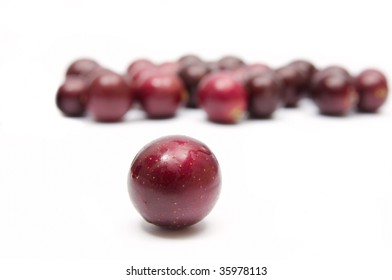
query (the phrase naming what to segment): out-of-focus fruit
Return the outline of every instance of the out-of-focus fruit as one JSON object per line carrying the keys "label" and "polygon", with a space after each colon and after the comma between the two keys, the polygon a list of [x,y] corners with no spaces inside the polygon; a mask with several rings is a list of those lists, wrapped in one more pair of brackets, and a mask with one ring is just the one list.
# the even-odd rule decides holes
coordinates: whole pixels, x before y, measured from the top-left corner
{"label": "out-of-focus fruit", "polygon": [[186,99],[187,97],[186,91],[180,78],[175,74],[160,71],[156,71],[149,74],[142,80],[138,89],[138,98],[143,109],[149,118],[169,118],[175,116],[176,112]]}
{"label": "out-of-focus fruit", "polygon": [[166,72],[174,74],[177,74],[180,69],[180,65],[181,66],[179,62],[165,62],[161,64],[160,63],[159,67],[158,67],[160,71]]}
{"label": "out-of-focus fruit", "polygon": [[283,106],[289,108],[294,108],[298,107],[299,102],[303,96],[302,87],[305,78],[301,72],[295,67],[291,65],[287,65],[278,69],[276,72],[277,76],[281,83],[281,87],[282,93],[281,95]]}
{"label": "out-of-focus fruit", "polygon": [[375,69],[366,69],[357,76],[355,80],[356,88],[359,94],[358,110],[365,112],[376,112],[385,102],[387,98],[388,94],[388,87],[387,80],[383,73]]}
{"label": "out-of-focus fruit", "polygon": [[142,69],[146,68],[155,67],[155,64],[149,60],[147,59],[137,59],[130,64],[127,70],[127,76],[131,78],[133,75]]}
{"label": "out-of-focus fruit", "polygon": [[88,90],[88,84],[84,78],[74,75],[66,77],[64,82],[59,88],[57,92],[56,99],[56,104],[58,108],[62,111],[64,115],[72,117],[77,117],[82,116],[85,114],[87,98]]}
{"label": "out-of-focus fruit", "polygon": [[189,97],[187,103],[187,107],[192,108],[198,108],[197,99],[197,89],[198,85],[202,78],[208,74],[209,70],[207,66],[203,63],[196,63],[194,64],[190,64],[183,67],[179,70],[178,75],[182,80],[186,88]]}
{"label": "out-of-focus fruit", "polygon": [[300,87],[301,95],[305,96],[309,96],[311,92],[311,82],[313,77],[317,70],[315,66],[310,62],[305,60],[295,60],[288,64],[294,67],[300,72],[303,79],[302,83]]}
{"label": "out-of-focus fruit", "polygon": [[203,61],[199,56],[192,54],[187,54],[189,55],[185,55],[179,58],[178,61],[181,67],[192,64],[199,63],[203,63]]}
{"label": "out-of-focus fruit", "polygon": [[220,123],[236,123],[244,117],[247,109],[247,94],[244,86],[229,73],[223,72],[219,72],[217,73],[209,74],[201,80],[198,89],[198,102],[200,107],[204,109],[208,116],[209,120]]}
{"label": "out-of-focus fruit", "polygon": [[315,103],[318,107],[321,114],[336,116],[340,116],[345,115],[351,111],[355,106],[358,99],[358,94],[352,81],[349,77],[340,73],[333,73],[323,77],[315,86],[313,92],[313,96]]}
{"label": "out-of-focus fruit", "polygon": [[229,55],[227,56],[225,56],[218,60],[218,64],[221,70],[232,70],[244,65],[245,65],[244,61],[238,57]]}
{"label": "out-of-focus fruit", "polygon": [[96,68],[100,67],[98,63],[95,61],[91,59],[87,58],[83,58],[75,61],[69,66],[66,72],[67,76],[71,75],[84,76],[88,75],[90,72]]}
{"label": "out-of-focus fruit", "polygon": [[275,73],[271,71],[253,77],[247,82],[247,86],[249,98],[249,102],[248,109],[250,116],[254,118],[267,118],[271,117],[274,112],[279,106],[281,97],[280,98],[281,90],[280,85]]}
{"label": "out-of-focus fruit", "polygon": [[91,82],[89,90],[87,109],[88,111],[96,121],[103,122],[120,122],[130,107],[132,102],[132,94],[128,84],[123,76],[112,72],[108,73],[105,73],[98,76]]}

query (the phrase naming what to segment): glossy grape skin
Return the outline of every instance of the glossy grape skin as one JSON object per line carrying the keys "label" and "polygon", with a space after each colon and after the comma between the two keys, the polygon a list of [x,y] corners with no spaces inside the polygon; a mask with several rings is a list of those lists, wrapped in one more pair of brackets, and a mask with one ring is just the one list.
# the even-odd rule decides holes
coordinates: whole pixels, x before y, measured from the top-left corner
{"label": "glossy grape skin", "polygon": [[158,139],[148,144],[137,154],[132,163],[128,177],[128,189],[131,200],[136,208],[145,220],[157,226],[173,229],[180,229],[197,223],[210,213],[218,198],[221,187],[221,175],[218,161],[209,148],[198,140],[185,136],[167,136]]}

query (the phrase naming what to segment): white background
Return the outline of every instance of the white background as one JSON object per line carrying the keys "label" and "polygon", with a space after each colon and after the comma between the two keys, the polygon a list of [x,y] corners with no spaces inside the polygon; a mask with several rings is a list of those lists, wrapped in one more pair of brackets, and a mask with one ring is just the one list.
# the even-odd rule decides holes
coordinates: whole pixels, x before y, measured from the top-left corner
{"label": "white background", "polygon": [[[392,69],[391,8],[388,1],[282,1],[176,1],[172,0],[122,1],[22,1],[0,0],[0,279],[126,279],[125,268],[134,266],[184,265],[215,268],[221,265],[264,265],[269,267],[269,279],[391,279],[392,244],[392,107],[390,103],[377,115],[354,115],[344,118],[329,118],[318,115],[313,105],[305,102],[298,110],[280,109],[273,120],[244,122],[233,127],[208,123],[202,111],[182,110],[175,119],[156,121],[145,120],[142,113],[132,110],[122,124],[97,124],[88,119],[71,119],[63,117],[55,108],[54,97],[68,64],[75,58],[88,56],[117,71],[124,71],[129,62],[138,57],[147,57],[159,62],[173,60],[186,53],[196,53],[207,59],[216,59],[225,54],[236,54],[251,62],[265,62],[275,67],[297,58],[310,59],[319,67],[340,63],[354,73],[370,66],[383,70],[391,78]],[[223,175],[222,194],[213,212],[200,224],[180,232],[165,232],[147,224],[142,220],[129,201],[126,184],[127,173],[132,159],[140,148],[151,140],[169,134],[185,134],[205,142],[214,152],[220,162]]]}

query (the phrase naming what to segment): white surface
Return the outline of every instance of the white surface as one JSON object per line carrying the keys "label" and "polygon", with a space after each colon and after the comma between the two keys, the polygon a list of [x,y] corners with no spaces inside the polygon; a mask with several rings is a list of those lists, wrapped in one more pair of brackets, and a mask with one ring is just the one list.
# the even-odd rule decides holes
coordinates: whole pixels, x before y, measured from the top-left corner
{"label": "white surface", "polygon": [[[1,1],[0,5],[0,257],[4,266],[0,272],[1,279],[19,279],[39,275],[44,279],[52,279],[53,273],[67,265],[67,272],[56,276],[87,275],[96,279],[120,278],[124,276],[121,266],[138,262],[141,266],[169,262],[179,265],[200,259],[213,264],[247,265],[252,260],[273,268],[269,275],[271,279],[391,279],[392,243],[392,109],[390,102],[379,115],[355,115],[345,118],[331,118],[318,116],[313,106],[305,103],[299,110],[279,110],[274,121],[247,121],[235,126],[225,126],[208,123],[202,111],[182,110],[174,120],[146,121],[141,113],[134,109],[121,124],[99,124],[86,120],[65,118],[55,109],[54,96],[66,66],[75,58],[87,55],[120,72],[132,59],[143,56],[160,61],[175,59],[184,53],[195,52],[210,60],[226,54],[238,54],[248,61],[258,61],[277,66],[299,57],[310,58],[318,67],[339,62],[355,73],[369,65],[379,68],[392,76],[390,27],[392,23],[388,1],[331,1],[318,3],[314,1],[111,1],[105,4],[94,1]],[[139,149],[149,141],[167,134],[185,134],[205,142],[214,152],[220,162],[223,175],[222,195],[215,209],[202,223],[183,232],[171,233],[161,231],[144,223],[129,201],[125,180],[131,161]],[[38,262],[43,259],[53,259],[52,267]],[[103,273],[105,266],[113,267],[112,275]],[[88,261],[78,266],[77,261]]]}

